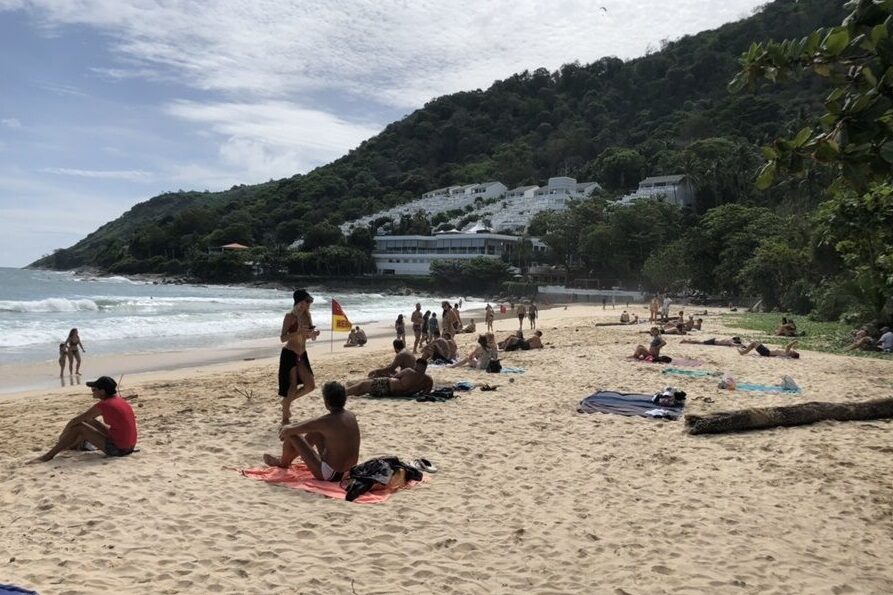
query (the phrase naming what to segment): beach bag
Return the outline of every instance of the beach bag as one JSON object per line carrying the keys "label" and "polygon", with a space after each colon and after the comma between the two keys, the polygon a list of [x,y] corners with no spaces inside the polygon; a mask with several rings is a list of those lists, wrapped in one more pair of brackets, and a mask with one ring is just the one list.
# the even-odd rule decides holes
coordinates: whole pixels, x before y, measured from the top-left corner
{"label": "beach bag", "polygon": [[415,468],[402,462],[396,457],[379,457],[363,462],[351,468],[345,488],[346,493],[345,500],[352,501],[376,487],[388,487],[397,472],[401,471],[401,481],[420,481],[423,476],[422,472]]}
{"label": "beach bag", "polygon": [[490,373],[497,373],[501,372],[502,368],[500,361],[497,359],[495,360],[490,360],[487,367],[486,371]]}

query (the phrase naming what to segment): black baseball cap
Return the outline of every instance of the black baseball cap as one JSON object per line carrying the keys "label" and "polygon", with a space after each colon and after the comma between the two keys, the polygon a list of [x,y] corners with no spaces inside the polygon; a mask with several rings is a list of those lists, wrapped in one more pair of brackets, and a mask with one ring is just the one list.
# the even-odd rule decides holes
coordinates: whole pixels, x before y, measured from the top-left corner
{"label": "black baseball cap", "polygon": [[106,376],[102,376],[93,381],[89,381],[85,384],[91,388],[97,388],[104,391],[107,395],[113,395],[117,393],[117,383],[113,378]]}
{"label": "black baseball cap", "polygon": [[304,289],[296,289],[293,294],[294,303],[296,304],[302,301],[313,302],[313,297]]}

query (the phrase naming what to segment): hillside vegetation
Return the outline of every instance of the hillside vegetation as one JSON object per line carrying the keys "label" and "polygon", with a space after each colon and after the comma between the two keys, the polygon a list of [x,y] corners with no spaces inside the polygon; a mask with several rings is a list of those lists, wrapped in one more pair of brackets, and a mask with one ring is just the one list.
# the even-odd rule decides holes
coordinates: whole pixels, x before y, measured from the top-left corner
{"label": "hillside vegetation", "polygon": [[[754,42],[805,36],[817,28],[839,24],[847,12],[838,0],[777,0],[745,20],[665,44],[660,51],[626,62],[609,56],[587,65],[570,62],[554,73],[538,68],[495,82],[489,89],[457,93],[437,98],[336,161],[304,175],[216,193],[181,192],[165,194],[138,205],[73,246],[39,260],[33,266],[56,268],[92,266],[115,272],[190,272],[211,280],[230,276],[233,263],[207,257],[206,247],[235,242],[261,247],[253,254],[272,271],[311,274],[353,274],[370,270],[371,235],[365,228],[344,239],[335,225],[411,200],[432,188],[497,178],[508,186],[543,183],[550,175],[565,174],[602,183],[606,194],[578,206],[569,214],[539,217],[530,232],[546,236],[553,261],[575,274],[657,289],[691,288],[732,295],[748,292],[762,294],[769,304],[798,311],[824,308],[823,316],[838,316],[850,305],[838,287],[822,286],[823,296],[816,289],[823,278],[837,274],[843,263],[832,247],[814,240],[812,219],[833,177],[817,169],[759,191],[753,182],[764,161],[758,147],[803,129],[820,115],[831,84],[825,77],[810,77],[733,95],[726,87],[739,71],[742,55]],[[612,199],[632,189],[644,175],[687,173],[697,186],[697,211],[681,212],[667,205],[646,200],[628,209],[604,208]],[[394,226],[402,231],[426,231],[425,217],[412,217]],[[289,253],[282,246],[303,237],[303,252]]]}

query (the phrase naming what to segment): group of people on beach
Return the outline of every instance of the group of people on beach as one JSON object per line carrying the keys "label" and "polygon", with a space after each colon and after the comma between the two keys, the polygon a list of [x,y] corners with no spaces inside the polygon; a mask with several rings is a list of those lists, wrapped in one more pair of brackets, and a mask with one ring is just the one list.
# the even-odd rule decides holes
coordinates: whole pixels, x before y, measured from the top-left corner
{"label": "group of people on beach", "polygon": [[69,374],[80,375],[81,361],[81,353],[86,351],[80,338],[77,328],[72,328],[69,333],[67,339],[58,346],[58,361],[60,368],[60,377],[64,375],[65,369],[67,364],[69,370]]}

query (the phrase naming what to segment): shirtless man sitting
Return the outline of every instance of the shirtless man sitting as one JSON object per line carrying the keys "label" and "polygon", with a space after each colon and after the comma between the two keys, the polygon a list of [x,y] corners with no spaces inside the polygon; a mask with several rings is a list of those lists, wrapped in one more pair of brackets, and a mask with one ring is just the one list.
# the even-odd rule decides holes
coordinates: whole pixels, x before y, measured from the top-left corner
{"label": "shirtless man sitting", "polygon": [[401,370],[414,367],[416,359],[406,348],[404,341],[397,339],[393,341],[393,347],[396,355],[390,365],[385,367],[373,370],[368,375],[369,378],[382,377],[391,377]]}
{"label": "shirtless man sitting", "polygon": [[783,317],[781,323],[775,330],[775,335],[777,336],[792,337],[797,336],[797,329],[793,319],[789,320],[785,317]]}
{"label": "shirtless man sitting", "polygon": [[403,369],[395,377],[383,377],[368,379],[352,385],[347,388],[347,394],[352,396],[369,394],[374,397],[405,396],[410,396],[417,393],[430,391],[433,386],[433,379],[425,373],[427,368],[427,360],[421,358],[416,360],[415,367]]}
{"label": "shirtless man sitting", "polygon": [[439,331],[436,330],[432,333],[434,338],[423,349],[421,353],[421,358],[426,360],[432,360],[435,362],[445,362],[452,363],[452,358],[450,355],[451,347],[449,342],[441,336]]}
{"label": "shirtless man sitting", "polygon": [[745,347],[738,346],[739,355],[745,355],[754,350],[761,356],[766,357],[786,357],[794,359],[798,359],[801,355],[793,349],[798,343],[798,341],[793,341],[785,346],[783,350],[772,350],[768,348],[763,344],[759,342],[752,342]]}
{"label": "shirtless man sitting", "polygon": [[328,382],[323,387],[322,392],[326,408],[330,412],[322,417],[281,427],[279,436],[283,443],[281,457],[264,453],[263,460],[267,465],[284,468],[289,468],[294,459],[300,457],[316,479],[333,482],[338,482],[358,461],[360,441],[360,431],[354,414],[345,409],[347,397],[344,386],[337,382]]}
{"label": "shirtless man sitting", "polygon": [[681,340],[681,343],[688,344],[694,344],[714,346],[726,346],[733,347],[742,345],[740,337],[733,337],[729,339],[720,339],[712,338],[704,340],[686,339]]}
{"label": "shirtless man sitting", "polygon": [[458,351],[458,347],[456,342],[451,333],[443,333],[443,338],[449,346],[449,359],[454,361],[457,357]]}

